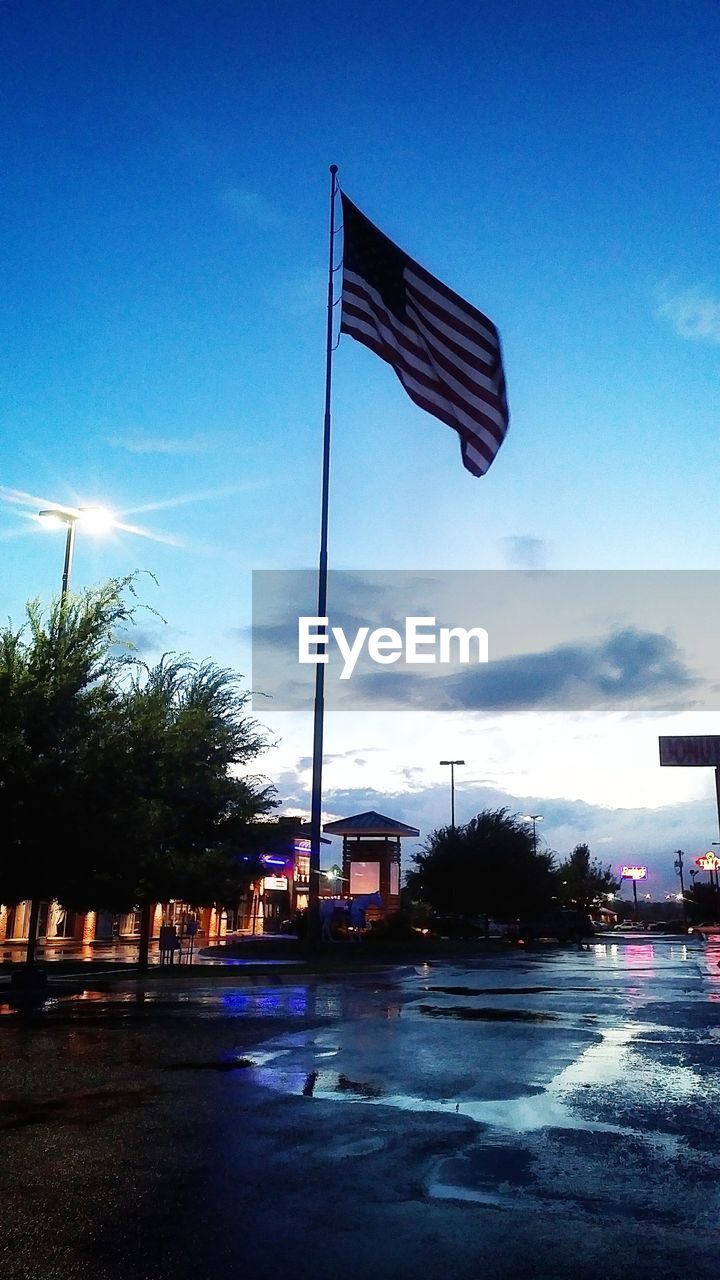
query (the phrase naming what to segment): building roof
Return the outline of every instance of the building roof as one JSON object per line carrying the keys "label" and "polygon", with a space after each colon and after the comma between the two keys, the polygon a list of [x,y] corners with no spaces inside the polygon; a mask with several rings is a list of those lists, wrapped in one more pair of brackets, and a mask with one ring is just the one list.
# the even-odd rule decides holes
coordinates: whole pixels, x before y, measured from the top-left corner
{"label": "building roof", "polygon": [[[281,834],[287,833],[289,838],[300,839],[311,839],[311,824],[298,816],[292,815],[279,815],[274,821]],[[321,843],[325,845],[329,845],[333,842],[323,839],[321,835]]]}
{"label": "building roof", "polygon": [[323,824],[323,830],[332,835],[368,835],[404,837],[409,836],[419,836],[419,830],[372,810],[347,818]]}

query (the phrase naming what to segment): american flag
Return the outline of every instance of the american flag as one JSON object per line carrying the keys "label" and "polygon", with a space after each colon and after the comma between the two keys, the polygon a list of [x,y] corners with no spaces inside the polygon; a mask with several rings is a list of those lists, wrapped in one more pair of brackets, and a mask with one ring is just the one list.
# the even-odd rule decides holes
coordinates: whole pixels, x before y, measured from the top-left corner
{"label": "american flag", "polygon": [[411,259],[364,216],[342,192],[344,241],[341,331],[351,335],[392,366],[411,400],[459,433],[463,464],[473,475],[481,476],[488,470],[506,434],[509,418],[499,337],[495,324]]}

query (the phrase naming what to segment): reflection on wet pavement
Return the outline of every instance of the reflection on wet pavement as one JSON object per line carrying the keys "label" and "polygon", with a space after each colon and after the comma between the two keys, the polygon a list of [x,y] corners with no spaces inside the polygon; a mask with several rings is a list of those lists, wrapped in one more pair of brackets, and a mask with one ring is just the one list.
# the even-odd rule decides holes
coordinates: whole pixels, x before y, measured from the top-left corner
{"label": "reflection on wet pavement", "polygon": [[[636,1223],[671,1225],[696,1232],[716,1224],[720,1203],[720,1163],[714,1129],[720,1096],[720,946],[635,940],[624,944],[607,939],[583,953],[554,948],[511,952],[486,960],[427,963],[377,976],[244,975],[182,982],[160,976],[103,983],[90,978],[82,991],[54,992],[46,1007],[21,1023],[17,1016],[3,1019],[3,1028],[22,1045],[25,1032],[61,1037],[68,1057],[92,1064],[99,1044],[120,1044],[133,1070],[152,1069],[112,1088],[38,1087],[34,1098],[7,1100],[0,1109],[0,1125],[11,1134],[67,1124],[79,1129],[127,1112],[152,1117],[158,1099],[209,1100],[218,1111],[219,1146],[210,1153],[225,1169],[231,1149],[240,1160],[248,1132],[280,1134],[268,1159],[325,1161],[360,1160],[389,1160],[402,1143],[420,1132],[411,1175],[423,1207],[454,1203],[466,1212],[605,1220],[620,1232]],[[139,1049],[135,1039],[149,1030],[151,1049]],[[222,1044],[212,1036],[215,1026],[223,1029]],[[234,1128],[225,1116],[241,1117]]]}
{"label": "reflection on wet pavement", "polygon": [[[492,986],[473,982],[472,966],[443,966],[443,984],[427,980],[441,975],[429,965],[401,984],[395,1025],[377,1024],[369,1045],[346,1010],[332,1029],[333,1047],[323,1029],[274,1038],[250,1055],[253,1064],[246,1077],[260,1088],[288,1096],[303,1096],[314,1105],[338,1105],[444,1116],[457,1141],[456,1155],[440,1157],[425,1175],[428,1196],[517,1209],[522,1204],[549,1212],[589,1212],[667,1221],[667,1181],[681,1169],[690,1182],[720,1172],[720,1162],[707,1132],[707,1119],[720,1102],[718,1067],[694,1060],[693,1049],[718,1039],[717,1015],[709,1016],[715,986],[720,986],[716,952],[691,947],[601,943],[586,957],[560,952],[506,961]],[[708,1222],[720,1206],[716,1187],[709,1196],[672,1208],[677,1221]],[[544,982],[522,981],[540,969]],[[622,1179],[607,1175],[620,1168]],[[429,991],[437,1002],[426,1004]]]}

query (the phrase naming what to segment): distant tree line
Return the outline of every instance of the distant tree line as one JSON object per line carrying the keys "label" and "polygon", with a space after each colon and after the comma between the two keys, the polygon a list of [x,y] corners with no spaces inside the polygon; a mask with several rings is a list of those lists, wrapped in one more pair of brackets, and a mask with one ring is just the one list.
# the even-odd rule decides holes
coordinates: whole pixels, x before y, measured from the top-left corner
{"label": "distant tree line", "polygon": [[578,844],[567,859],[558,863],[550,851],[538,848],[527,823],[506,808],[483,811],[464,825],[442,827],[433,831],[413,859],[414,867],[408,874],[406,896],[411,903],[422,904],[441,915],[487,916],[504,922],[559,908],[574,908],[586,911],[599,904],[606,905],[608,896],[617,892],[620,883],[611,870],[592,857],[587,844]]}

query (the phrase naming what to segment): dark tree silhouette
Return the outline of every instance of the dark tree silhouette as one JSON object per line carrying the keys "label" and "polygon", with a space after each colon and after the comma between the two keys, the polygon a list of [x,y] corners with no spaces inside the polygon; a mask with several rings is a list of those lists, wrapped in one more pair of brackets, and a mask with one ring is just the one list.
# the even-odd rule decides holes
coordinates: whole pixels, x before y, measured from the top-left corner
{"label": "dark tree silhouette", "polygon": [[235,899],[247,874],[238,849],[253,845],[253,823],[275,806],[274,791],[264,780],[240,773],[266,746],[262,730],[244,711],[249,697],[232,672],[184,658],[166,657],[149,669],[126,654],[118,656],[113,643],[117,626],[131,622],[134,610],[123,599],[134,583],[130,577],[54,604],[45,620],[37,603],[30,604],[25,628],[0,632],[0,827],[5,849],[0,864],[0,902],[32,901],[27,960],[34,962],[40,902],[56,898],[72,909],[144,907],[141,959],[147,959],[150,903],[178,896],[211,903],[232,889]]}
{"label": "dark tree silhouette", "polygon": [[407,879],[408,895],[425,903],[438,913],[470,916],[487,915],[504,921],[549,908],[555,890],[552,854],[534,850],[532,834],[520,816],[501,809],[483,811],[464,826],[439,828],[431,833],[420,852],[414,856],[415,869],[409,872]]}
{"label": "dark tree silhouette", "polygon": [[557,867],[558,886],[558,897],[563,906],[580,908],[587,911],[595,905],[604,901],[608,895],[616,893],[620,888],[621,880],[614,876],[609,865],[603,867],[598,860],[592,858],[589,847],[585,842],[576,846],[568,858]]}

